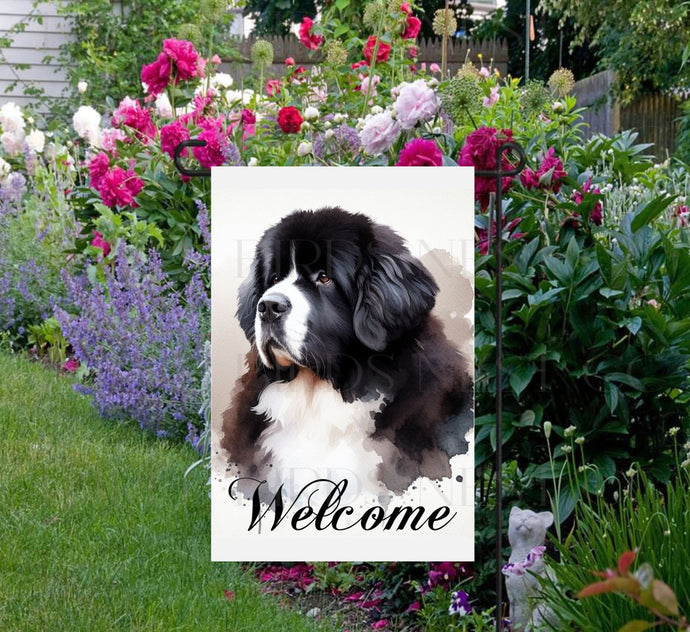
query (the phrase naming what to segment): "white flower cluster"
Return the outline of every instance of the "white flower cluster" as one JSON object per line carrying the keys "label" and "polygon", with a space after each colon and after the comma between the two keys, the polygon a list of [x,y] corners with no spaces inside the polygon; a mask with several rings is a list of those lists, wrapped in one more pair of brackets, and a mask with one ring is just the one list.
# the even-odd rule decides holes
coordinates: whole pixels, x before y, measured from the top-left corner
{"label": "white flower cluster", "polygon": [[85,140],[92,146],[100,147],[101,132],[100,127],[101,116],[92,106],[80,106],[78,110],[74,113],[72,121],[73,126],[79,137]]}
{"label": "white flower cluster", "polygon": [[[45,134],[41,130],[34,128],[26,135],[26,122],[20,107],[13,102],[6,102],[0,109],[0,142],[5,152],[10,156],[14,156],[25,150],[34,154],[43,152],[45,145]],[[34,120],[29,117],[28,123],[33,126]]]}

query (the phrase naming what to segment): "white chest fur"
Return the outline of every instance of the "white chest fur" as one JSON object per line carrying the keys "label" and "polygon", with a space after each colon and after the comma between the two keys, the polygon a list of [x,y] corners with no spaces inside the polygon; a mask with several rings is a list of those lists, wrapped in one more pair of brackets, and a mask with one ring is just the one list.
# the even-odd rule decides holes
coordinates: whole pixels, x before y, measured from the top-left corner
{"label": "white chest fur", "polygon": [[296,494],[308,483],[320,478],[326,478],[333,481],[348,480],[348,491],[355,495],[362,492],[376,495],[385,488],[378,482],[376,470],[382,459],[375,449],[370,437],[374,430],[374,415],[384,404],[382,394],[377,400],[345,402],[339,392],[329,383],[316,377],[311,371],[303,368],[291,382],[275,382],[263,390],[253,411],[265,415],[271,424],[259,438],[259,447],[268,457],[272,466],[266,480],[274,491],[282,484],[285,493],[289,496]]}

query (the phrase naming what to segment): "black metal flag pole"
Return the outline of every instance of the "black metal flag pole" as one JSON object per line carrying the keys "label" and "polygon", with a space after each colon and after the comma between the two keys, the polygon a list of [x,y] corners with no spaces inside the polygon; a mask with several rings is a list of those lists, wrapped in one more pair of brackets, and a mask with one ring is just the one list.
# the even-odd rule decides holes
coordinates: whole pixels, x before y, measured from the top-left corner
{"label": "black metal flag pole", "polygon": [[[520,145],[511,141],[500,144],[496,151],[496,169],[492,171],[475,171],[475,176],[491,178],[495,178],[496,185],[495,202],[495,210],[489,204],[488,215],[487,240],[490,248],[495,238],[494,246],[496,273],[496,448],[495,461],[496,495],[496,631],[503,632],[503,585],[502,568],[503,564],[502,543],[502,526],[503,518],[502,495],[502,468],[503,464],[502,443],[502,369],[503,361],[502,338],[502,275],[503,271],[502,250],[503,217],[502,206],[502,178],[515,176],[521,172],[525,165],[526,159],[524,151]],[[516,166],[511,165],[509,169],[503,170],[503,154],[508,151],[515,153],[519,159]],[[496,228],[492,236],[494,217]]]}
{"label": "black metal flag pole", "polygon": [[[475,176],[490,178],[494,178],[496,183],[495,210],[489,206],[487,236],[489,246],[495,240],[494,248],[496,269],[496,453],[495,457],[496,483],[496,626],[497,632],[502,632],[503,626],[502,609],[503,605],[502,548],[502,468],[503,464],[502,443],[502,366],[503,362],[502,339],[502,240],[503,224],[502,201],[502,178],[517,176],[527,163],[524,151],[517,143],[510,141],[501,144],[496,151],[496,169],[492,171],[475,171]],[[178,144],[174,152],[174,164],[181,174],[190,177],[211,177],[211,169],[187,169],[181,162],[182,152],[188,147],[203,147],[207,142],[202,140],[185,140]],[[517,164],[506,170],[502,169],[504,152],[512,151],[518,158]],[[494,216],[496,228],[493,232]]]}

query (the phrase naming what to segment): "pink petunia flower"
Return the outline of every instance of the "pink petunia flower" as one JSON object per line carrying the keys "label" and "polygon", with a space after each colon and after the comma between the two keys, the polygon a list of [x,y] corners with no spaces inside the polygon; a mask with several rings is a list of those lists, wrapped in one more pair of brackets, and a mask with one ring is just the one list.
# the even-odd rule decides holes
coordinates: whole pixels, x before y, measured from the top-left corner
{"label": "pink petunia flower", "polygon": [[416,138],[407,143],[401,152],[396,166],[441,166],[443,157],[441,151],[433,141],[419,138]]}

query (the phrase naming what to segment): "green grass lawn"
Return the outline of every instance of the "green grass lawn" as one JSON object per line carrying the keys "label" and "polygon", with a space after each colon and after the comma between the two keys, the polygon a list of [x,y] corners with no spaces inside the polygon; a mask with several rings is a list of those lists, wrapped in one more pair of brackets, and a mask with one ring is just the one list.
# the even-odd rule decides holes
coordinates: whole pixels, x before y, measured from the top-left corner
{"label": "green grass lawn", "polygon": [[[317,630],[316,624],[293,611],[281,609],[273,599],[260,593],[253,577],[236,564],[210,563],[210,505],[205,484],[208,472],[199,468],[184,479],[184,472],[195,456],[187,446],[174,445],[143,435],[138,429],[105,422],[94,412],[87,399],[73,392],[70,380],[26,359],[0,353],[0,630],[29,632],[125,630],[288,631]],[[228,588],[237,594],[230,603],[223,594]]]}

